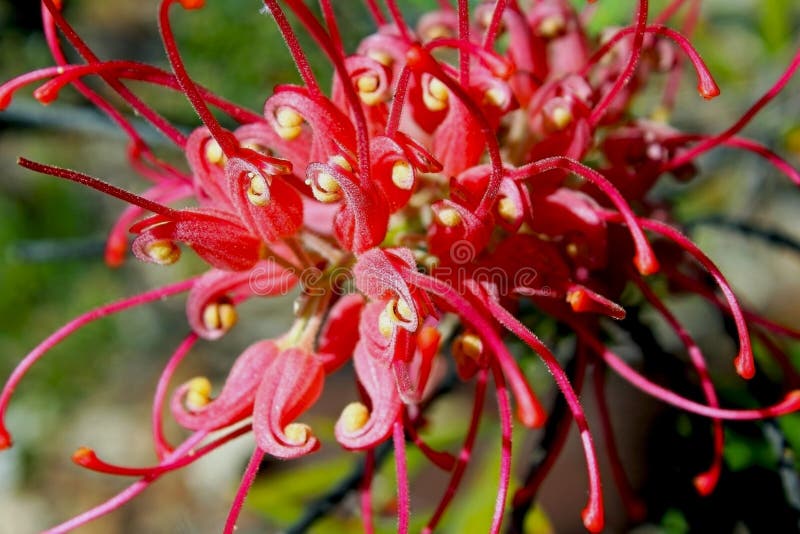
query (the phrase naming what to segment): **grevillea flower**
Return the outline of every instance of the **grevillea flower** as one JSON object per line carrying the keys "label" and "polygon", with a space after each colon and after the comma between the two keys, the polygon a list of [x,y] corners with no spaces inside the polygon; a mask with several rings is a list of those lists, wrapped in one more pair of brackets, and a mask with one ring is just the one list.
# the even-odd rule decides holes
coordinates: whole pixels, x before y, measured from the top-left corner
{"label": "grevillea flower", "polygon": [[[578,12],[568,0],[490,0],[472,9],[467,1],[441,2],[412,28],[395,0],[365,2],[377,29],[352,50],[345,50],[331,0],[320,0],[321,20],[300,0],[264,0],[265,11],[278,26],[302,79],[302,85],[280,85],[266,96],[262,112],[246,110],[196,84],[185,67],[169,19],[203,7],[203,0],[160,0],[159,26],[171,71],[131,61],[99,59],[63,16],[60,0],[41,1],[45,34],[56,65],[25,74],[0,86],[0,110],[27,84],[43,82],[32,94],[46,105],[70,84],[119,125],[129,138],[129,163],[150,185],[138,195],[82,173],[20,158],[20,166],[94,188],[129,204],[110,232],[105,258],[112,267],[122,264],[129,248],[138,259],[169,267],[189,248],[209,267],[195,277],[92,310],[65,325],[27,355],[9,377],[0,397],[0,450],[13,445],[4,417],[12,394],[27,371],[52,347],[90,321],[168,296],[188,292],[186,312],[190,333],[166,363],[155,393],[152,427],[157,462],[148,468],[117,465],[101,460],[90,447],[79,448],[72,460],[87,469],[139,479],[122,493],[49,531],[66,532],[118,508],[164,474],[192,463],[241,434],[253,433],[255,447],[223,530],[231,533],[264,455],[287,460],[311,454],[324,445],[302,416],[313,407],[331,375],[354,367],[356,385],[332,430],[340,447],[368,458],[358,486],[365,531],[372,532],[371,486],[377,449],[390,440],[396,452],[398,532],[408,532],[410,516],[406,442],[451,477],[424,531],[435,530],[456,494],[477,439],[490,376],[493,380],[501,431],[501,461],[491,533],[500,531],[510,502],[516,529],[564,442],[568,426],[560,425],[551,456],[510,495],[513,417],[528,429],[542,427],[549,416],[506,341],[515,336],[537,354],[550,372],[579,431],[588,473],[588,501],[581,515],[587,531],[604,529],[603,489],[592,425],[584,413],[581,384],[587,368],[593,366],[601,423],[618,487],[633,517],[642,515],[641,503],[629,487],[614,446],[601,372],[607,367],[645,393],[682,410],[709,418],[714,434],[712,464],[693,479],[699,493],[710,494],[720,478],[725,421],[773,418],[800,409],[800,390],[790,390],[774,405],[750,409],[722,408],[703,353],[648,278],[659,272],[674,293],[692,293],[707,299],[734,323],[739,347],[733,366],[744,380],[755,376],[751,328],[783,359],[771,337],[800,338],[800,333],[770,322],[740,305],[720,269],[676,227],[667,209],[647,197],[666,174],[688,181],[699,171],[698,156],[722,144],[754,152],[800,185],[800,174],[771,150],[737,134],[788,82],[800,65],[800,52],[771,88],[728,129],[717,135],[683,133],[665,123],[633,115],[631,103],[657,73],[679,74],[684,56],[696,71],[699,97],[713,99],[720,91],[688,37],[667,25],[684,3],[692,5],[687,30],[700,2],[677,0],[652,17],[646,0],[637,0],[631,25],[592,35],[585,26],[591,11]],[[642,374],[603,342],[608,321],[625,319],[622,291],[635,289],[677,334],[701,383],[702,401],[692,400]],[[300,287],[291,328],[279,338],[256,340],[236,357],[219,392],[202,376],[175,387],[170,379],[198,339],[216,340],[236,325],[240,303],[286,293]],[[474,404],[461,451],[434,450],[418,432],[449,368],[474,388]],[[128,79],[158,85],[185,94],[201,121],[187,137],[124,84]],[[180,169],[157,158],[123,112],[82,80],[97,75],[119,98],[166,136],[186,158]],[[519,310],[532,308],[562,326],[576,342],[575,368],[568,371]],[[334,71],[330,95],[314,75],[288,13],[324,53]],[[175,445],[164,436],[163,405],[189,436]],[[70,64],[61,49],[68,42],[83,61]],[[238,125],[228,130],[214,117],[212,106]],[[670,84],[660,114],[674,104],[674,84]],[[792,365],[784,365],[788,383],[797,383]]]}

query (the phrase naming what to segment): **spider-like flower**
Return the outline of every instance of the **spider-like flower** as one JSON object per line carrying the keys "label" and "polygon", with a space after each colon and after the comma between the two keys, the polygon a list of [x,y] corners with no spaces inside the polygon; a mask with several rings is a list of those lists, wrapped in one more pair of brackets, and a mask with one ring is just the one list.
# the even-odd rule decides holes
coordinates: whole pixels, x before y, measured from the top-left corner
{"label": "spider-like flower", "polygon": [[[594,441],[578,395],[586,366],[610,367],[634,386],[664,402],[711,419],[715,435],[713,463],[694,480],[700,494],[712,492],[720,473],[724,420],[774,417],[800,409],[800,393],[791,390],[779,404],[757,409],[722,409],[700,350],[645,279],[660,272],[674,291],[701,294],[734,320],[738,334],[737,373],[748,380],[755,372],[748,326],[797,339],[800,334],[743,310],[717,267],[671,223],[664,209],[648,201],[647,194],[664,175],[692,178],[697,157],[723,143],[756,153],[800,184],[799,173],[766,147],[736,135],[784,86],[800,64],[800,53],[770,90],[725,132],[711,136],[681,133],[664,123],[633,116],[629,105],[655,72],[679,73],[685,55],[697,74],[699,96],[711,100],[720,91],[697,52],[681,32],[664,25],[686,1],[676,0],[650,23],[647,0],[639,0],[631,26],[604,32],[599,40],[586,33],[586,18],[564,0],[486,2],[471,11],[467,1],[443,2],[411,28],[394,0],[383,11],[374,0],[365,1],[378,29],[350,52],[344,49],[331,0],[320,0],[322,21],[300,0],[263,0],[281,32],[304,83],[277,86],[259,114],[235,105],[194,82],[184,66],[169,23],[174,3],[188,10],[203,8],[203,0],[160,0],[159,27],[172,72],[132,61],[99,59],[63,17],[59,0],[42,0],[45,32],[56,66],[25,74],[0,86],[0,109],[27,83],[45,81],[33,94],[45,104],[70,84],[113,119],[130,136],[129,163],[152,185],[139,196],[81,173],[19,158],[22,167],[87,185],[129,203],[109,235],[106,260],[119,266],[129,249],[142,261],[171,266],[190,247],[210,269],[191,279],[101,307],[71,321],[31,352],[12,373],[0,397],[0,450],[12,445],[2,418],[19,380],[49,349],[89,321],[171,295],[188,291],[187,318],[192,332],[168,360],[156,389],[152,431],[158,463],[146,468],[106,463],[91,448],[80,448],[72,459],[90,470],[140,478],[118,496],[50,530],[65,532],[119,507],[164,474],[191,463],[243,433],[253,432],[256,445],[223,531],[231,532],[263,456],[291,459],[313,453],[322,445],[302,416],[316,402],[329,376],[351,361],[359,384],[335,425],[335,438],[344,449],[372,454],[381,443],[393,439],[398,477],[398,532],[409,529],[409,485],[404,455],[408,440],[451,479],[425,531],[435,530],[458,489],[475,443],[489,378],[493,379],[501,427],[502,460],[491,532],[499,532],[507,505],[512,459],[512,418],[529,428],[541,427],[548,416],[504,340],[510,333],[531,347],[551,373],[581,434],[590,490],[582,521],[590,532],[604,528],[603,492]],[[687,399],[637,372],[602,342],[603,318],[624,319],[627,310],[618,301],[625,286],[633,286],[666,320],[683,342],[702,385],[704,403]],[[171,377],[198,338],[217,340],[235,325],[240,302],[284,293],[300,285],[293,326],[279,338],[256,340],[236,358],[219,393],[205,377],[177,386],[169,403],[174,420],[192,433],[181,444],[170,443],[163,433],[162,408],[168,401]],[[449,366],[475,387],[473,413],[459,453],[433,450],[418,434],[430,395]],[[186,171],[159,160],[122,113],[81,79],[96,75],[186,155]],[[203,123],[187,137],[136,96],[124,81],[148,82],[179,91],[188,98]],[[525,303],[573,331],[580,358],[572,376],[515,312]],[[324,53],[334,68],[333,87],[326,95],[285,15],[288,10]],[[512,500],[519,510],[531,502],[548,466],[524,482]],[[368,532],[371,528],[370,466],[362,483],[362,517]],[[613,454],[617,483],[633,514],[640,509]],[[59,34],[83,57],[84,64],[67,63]],[[240,125],[229,131],[216,120],[211,105]],[[674,99],[674,83],[664,96],[663,117]]]}

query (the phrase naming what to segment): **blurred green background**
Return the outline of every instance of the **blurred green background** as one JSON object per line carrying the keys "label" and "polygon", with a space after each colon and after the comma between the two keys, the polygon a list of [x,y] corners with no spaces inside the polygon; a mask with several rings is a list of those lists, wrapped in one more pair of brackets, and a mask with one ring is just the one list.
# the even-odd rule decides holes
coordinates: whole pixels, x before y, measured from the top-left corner
{"label": "blurred green background", "polygon": [[[94,306],[199,272],[199,262],[185,261],[167,269],[130,262],[113,271],[102,262],[102,240],[123,205],[81,187],[17,168],[17,156],[77,169],[140,192],[143,184],[124,163],[125,140],[107,120],[69,88],[52,106],[44,108],[22,91],[0,120],[0,378],[6,378],[20,358],[61,324]],[[144,466],[154,461],[149,446],[149,404],[160,367],[187,331],[181,297],[91,324],[51,352],[20,386],[7,418],[17,445],[0,457],[0,534],[34,532],[87,509],[123,487],[125,481],[79,470],[68,459],[75,447],[89,444],[111,461]],[[710,0],[703,2],[703,18],[693,41],[722,87],[722,96],[706,104],[692,90],[694,82],[687,74],[673,123],[687,131],[716,132],[733,122],[779,75],[798,46],[800,7],[795,0]],[[298,77],[270,17],[259,13],[260,2],[208,0],[205,10],[189,13],[175,11],[172,18],[180,46],[193,77],[222,95],[258,111],[276,83],[296,82]],[[687,186],[667,187],[663,194],[675,200],[679,217],[686,223],[713,216],[749,221],[800,239],[800,193],[763,161],[725,149],[704,157],[700,177]],[[252,443],[247,436],[184,473],[165,478],[128,506],[86,528],[81,532],[217,532],[222,525]],[[691,234],[727,274],[745,302],[773,319],[800,328],[800,255],[711,225],[697,225]],[[325,452],[296,466],[269,465],[249,500],[240,533],[285,527],[299,516],[311,495],[320,494],[349,468],[351,460],[337,452],[331,436],[323,436]],[[156,30],[157,2],[129,0],[101,1],[66,1],[66,15],[101,58],[135,59],[168,67]],[[243,309],[241,324],[221,342],[199,344],[174,382],[199,374],[222,378],[237,353],[253,339],[278,333],[289,323],[289,300],[251,303]],[[51,63],[39,27],[38,3],[0,0],[0,81]],[[577,531],[585,487],[578,450],[572,445],[543,489],[543,512],[532,515],[532,531]],[[446,522],[448,532],[480,532],[488,522],[496,483],[496,426],[485,424],[481,439],[487,451],[470,471],[469,490],[462,493]],[[658,407],[612,379],[610,402],[619,419],[621,450],[637,484],[646,487],[649,457],[643,446]],[[796,80],[745,131],[800,166],[800,86]],[[728,400],[746,402],[750,398],[726,366],[734,350],[716,316],[693,299],[676,299],[675,305],[717,365],[714,369]],[[726,457],[732,470],[774,469],[777,459],[753,427],[730,425]],[[187,131],[199,123],[181,95],[137,85],[136,92]],[[469,391],[460,391],[433,411],[443,444],[452,444],[463,430]],[[373,28],[356,1],[336,3],[348,51]],[[625,24],[634,10],[634,0],[599,1],[592,28]],[[654,522],[654,528],[677,532],[686,529],[685,504],[680,499]],[[392,469],[377,479],[378,504],[385,504],[379,527],[391,530],[394,520],[390,504]],[[355,524],[352,501],[315,531],[336,532]],[[617,498],[609,480],[610,530],[624,529]],[[439,492],[420,490],[413,509],[430,511]],[[796,447],[800,443],[797,417],[782,419],[781,427]],[[157,134],[142,126],[163,157],[181,160]],[[307,47],[317,72],[327,80],[331,71],[314,47]],[[412,20],[435,1],[403,2]],[[692,433],[691,422],[673,415],[669,421]],[[538,386],[551,387],[538,368],[531,365]],[[353,387],[343,378],[344,397]],[[653,13],[667,2],[652,2]],[[318,418],[336,417],[321,410]]]}

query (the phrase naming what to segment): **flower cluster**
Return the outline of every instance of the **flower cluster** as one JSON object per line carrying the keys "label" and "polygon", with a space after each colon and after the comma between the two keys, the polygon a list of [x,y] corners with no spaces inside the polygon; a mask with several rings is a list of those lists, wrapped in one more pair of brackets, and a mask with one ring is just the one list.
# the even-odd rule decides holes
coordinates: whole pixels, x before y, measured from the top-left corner
{"label": "flower cluster", "polygon": [[[699,493],[711,493],[720,475],[724,420],[774,417],[800,409],[800,393],[792,390],[777,405],[747,410],[721,408],[701,351],[646,279],[659,272],[673,291],[700,294],[732,318],[739,333],[735,369],[746,380],[756,373],[748,327],[756,323],[760,332],[797,338],[800,334],[743,309],[715,264],[671,224],[668,210],[648,200],[648,193],[665,175],[688,181],[696,174],[696,158],[720,144],[756,153],[800,185],[800,175],[770,149],[736,134],[783,88],[800,64],[800,54],[767,93],[725,132],[711,136],[681,133],[665,123],[678,84],[669,83],[654,119],[633,116],[630,103],[658,72],[676,81],[687,58],[696,73],[699,97],[713,99],[720,90],[688,39],[700,2],[676,0],[652,18],[646,0],[638,0],[631,25],[590,36],[585,27],[595,5],[578,14],[567,0],[495,0],[470,9],[467,1],[443,2],[411,27],[394,1],[365,0],[377,28],[352,51],[345,51],[331,0],[320,0],[321,20],[300,0],[264,0],[265,10],[279,27],[302,79],[302,85],[280,85],[266,100],[262,114],[245,109],[196,84],[184,67],[169,21],[174,3],[187,10],[203,8],[203,0],[161,0],[158,24],[172,71],[132,61],[99,59],[63,17],[59,0],[42,0],[44,29],[56,65],[25,74],[0,86],[0,109],[8,105],[14,92],[33,82],[44,82],[33,94],[42,104],[53,101],[70,84],[116,122],[129,137],[129,162],[151,185],[138,195],[81,173],[20,158],[22,167],[93,187],[130,204],[109,233],[106,262],[119,266],[130,249],[140,261],[173,265],[188,247],[209,266],[200,276],[98,308],[70,322],[33,350],[10,376],[0,398],[0,450],[12,444],[1,418],[20,379],[50,348],[91,320],[186,291],[190,334],[165,364],[153,406],[153,438],[158,461],[151,467],[114,466],[84,447],[72,457],[83,468],[140,479],[117,497],[51,530],[63,533],[115,509],[163,475],[191,463],[241,434],[252,432],[256,445],[224,529],[231,532],[264,455],[289,460],[315,452],[322,444],[303,416],[319,397],[329,376],[351,362],[358,384],[334,427],[340,447],[372,456],[379,445],[393,439],[398,477],[398,531],[409,529],[409,493],[404,451],[408,440],[451,479],[425,531],[435,530],[458,488],[473,449],[489,379],[494,383],[502,435],[502,455],[492,533],[502,526],[511,474],[512,418],[529,429],[542,426],[548,416],[503,338],[513,334],[540,356],[565,399],[583,445],[590,489],[582,520],[590,532],[604,528],[603,494],[594,442],[578,395],[586,367],[610,368],[642,391],[678,408],[710,418],[715,434],[713,462],[694,480]],[[633,286],[666,320],[684,344],[702,385],[703,403],[687,399],[640,374],[603,343],[602,326],[607,319],[624,319],[626,311],[618,302],[624,288]],[[173,373],[198,339],[222,338],[237,323],[237,306],[245,300],[280,295],[299,287],[292,328],[276,339],[257,339],[237,357],[217,394],[207,378],[195,378],[169,392]],[[433,450],[419,434],[426,403],[449,368],[475,387],[473,414],[460,453]],[[188,171],[159,160],[122,112],[81,80],[96,75],[185,154]],[[186,137],[125,85],[128,79],[182,91],[203,123]],[[521,304],[532,307],[570,329],[577,340],[578,371],[567,374],[553,353],[517,315]],[[313,73],[287,16],[289,12],[327,57],[335,72],[328,95]],[[162,407],[168,404],[174,420],[192,433],[181,444],[171,444],[163,432]],[[512,499],[516,508],[531,502],[541,481],[541,473],[527,481]],[[363,523],[371,531],[370,468],[361,483]],[[68,64],[59,32],[85,62]],[[683,34],[665,24],[686,6]],[[212,106],[240,125],[230,130],[216,120]],[[632,510],[637,509],[623,477],[615,477]]]}

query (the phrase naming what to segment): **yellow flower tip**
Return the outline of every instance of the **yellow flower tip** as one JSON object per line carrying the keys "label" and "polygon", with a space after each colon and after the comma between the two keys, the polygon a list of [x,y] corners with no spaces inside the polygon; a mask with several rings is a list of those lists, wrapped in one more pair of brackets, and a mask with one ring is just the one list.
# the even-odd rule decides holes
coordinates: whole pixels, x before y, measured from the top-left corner
{"label": "yellow flower tip", "polygon": [[388,311],[385,308],[380,314],[378,324],[379,332],[387,339],[391,338],[393,332],[396,324],[391,318]]}
{"label": "yellow flower tip", "polygon": [[219,165],[224,164],[225,156],[223,152],[221,147],[216,140],[210,139],[205,145],[205,156],[206,160],[212,164]]}
{"label": "yellow flower tip", "polygon": [[575,242],[571,242],[566,245],[566,251],[568,255],[572,258],[573,258],[577,257],[580,251],[578,246]]}
{"label": "yellow flower tip", "polygon": [[284,429],[284,435],[288,444],[298,446],[307,443],[313,435],[311,427],[307,424],[294,422],[287,425]]}
{"label": "yellow flower tip", "polygon": [[451,31],[446,25],[437,24],[432,26],[428,28],[425,34],[425,39],[428,41],[440,38],[454,37]]}
{"label": "yellow flower tip", "polygon": [[461,223],[461,217],[457,210],[453,208],[445,208],[440,210],[436,213],[436,217],[439,223],[447,227],[452,227],[456,226]]}
{"label": "yellow flower tip", "polygon": [[449,94],[448,90],[445,84],[436,78],[432,78],[429,83],[426,91],[423,91],[423,101],[426,107],[431,111],[440,111],[446,109],[448,104]]}
{"label": "yellow flower tip", "polygon": [[511,223],[516,222],[520,215],[521,215],[515,203],[507,197],[503,197],[498,201],[497,210],[499,215],[506,221]]}
{"label": "yellow flower tip", "polygon": [[247,175],[249,179],[249,185],[246,194],[249,202],[256,206],[264,206],[268,204],[270,200],[269,186],[266,179],[260,174],[252,173],[252,172]]}
{"label": "yellow flower tip", "polygon": [[212,384],[206,377],[197,377],[190,380],[187,385],[187,391],[185,399],[186,406],[189,410],[194,411],[198,410],[204,407],[210,402],[211,398]]}
{"label": "yellow flower tip", "polygon": [[556,37],[564,31],[566,27],[566,22],[563,16],[559,15],[551,15],[551,16],[544,18],[539,25],[538,32],[540,36],[549,39]]}
{"label": "yellow flower tip", "polygon": [[476,335],[472,333],[464,333],[455,338],[452,344],[452,350],[456,358],[468,358],[476,361],[482,354],[484,350],[482,340]]}
{"label": "yellow flower tip", "polygon": [[413,320],[415,314],[413,309],[409,303],[404,299],[398,298],[396,299],[392,299],[387,305],[386,309],[391,319],[396,322],[409,322]]}
{"label": "yellow flower tip", "polygon": [[145,251],[148,257],[154,262],[161,265],[171,265],[178,261],[181,254],[180,249],[174,242],[167,240],[157,240],[148,244]]}
{"label": "yellow flower tip", "polygon": [[391,178],[394,185],[400,189],[408,191],[413,187],[414,181],[414,174],[411,166],[408,162],[400,160],[400,161],[395,162],[392,168]]}
{"label": "yellow flower tip", "polygon": [[367,56],[372,59],[384,66],[389,67],[393,64],[393,60],[392,56],[385,52],[380,50],[370,50],[367,52]]}
{"label": "yellow flower tip", "polygon": [[353,433],[362,429],[367,423],[369,421],[370,415],[368,408],[362,402],[352,402],[344,408],[340,416],[340,421],[344,429],[348,433]]}
{"label": "yellow flower tip", "polygon": [[554,128],[558,130],[562,130],[568,126],[572,122],[573,118],[571,111],[565,107],[559,106],[554,108],[550,115],[550,119]]}
{"label": "yellow flower tip", "polygon": [[213,331],[218,331],[227,332],[236,324],[238,317],[236,310],[232,302],[227,297],[214,302],[210,303],[204,308],[202,316],[203,323],[206,328]]}
{"label": "yellow flower tip", "polygon": [[329,165],[337,166],[347,172],[353,172],[353,168],[347,158],[339,154],[337,154],[330,157],[328,161]]}
{"label": "yellow flower tip", "polygon": [[369,106],[375,105],[383,100],[383,96],[378,90],[381,82],[377,76],[369,74],[362,76],[357,79],[356,84],[359,96],[363,103]]}
{"label": "yellow flower tip", "polygon": [[484,103],[492,105],[496,107],[504,107],[508,102],[508,100],[505,92],[504,92],[499,88],[493,87],[484,92]]}
{"label": "yellow flower tip", "polygon": [[360,76],[357,80],[356,84],[359,91],[368,92],[372,92],[376,91],[379,85],[379,80],[377,76],[370,74],[368,75]]}
{"label": "yellow flower tip", "polygon": [[303,118],[298,112],[291,108],[286,106],[282,106],[277,109],[275,116],[276,121],[278,126],[275,130],[281,138],[289,141],[297,138],[300,134],[302,130]]}
{"label": "yellow flower tip", "polygon": [[339,184],[331,174],[327,173],[321,173],[316,176],[316,181],[309,180],[308,182],[312,189],[313,196],[319,201],[323,203],[330,203],[338,201],[341,197],[341,190]]}

